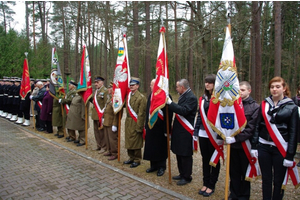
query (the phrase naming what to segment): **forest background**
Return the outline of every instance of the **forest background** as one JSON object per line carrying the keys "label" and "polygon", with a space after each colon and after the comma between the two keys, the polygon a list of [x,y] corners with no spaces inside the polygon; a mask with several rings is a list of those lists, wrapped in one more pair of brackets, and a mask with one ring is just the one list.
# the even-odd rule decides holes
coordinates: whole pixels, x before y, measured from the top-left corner
{"label": "forest background", "polygon": [[61,70],[66,84],[67,76],[79,81],[79,76],[82,48],[85,43],[89,52],[91,71],[92,76],[100,75],[106,78],[106,84],[113,79],[114,72],[118,50],[118,44],[122,37],[121,29],[125,27],[127,31],[127,38],[130,70],[132,76],[138,77],[142,80],[140,90],[147,96],[150,92],[149,83],[155,76],[155,69],[159,37],[159,30],[163,22],[166,29],[166,39],[170,78],[170,92],[175,92],[176,81],[182,78],[188,79],[192,89],[197,96],[203,95],[204,86],[204,77],[208,74],[217,73],[224,43],[225,34],[224,30],[230,18],[232,36],[239,81],[247,80],[252,84],[252,96],[258,101],[269,95],[268,82],[273,76],[282,76],[288,83],[293,95],[295,95],[299,81],[300,15],[300,2],[276,1],[165,1],[25,1],[25,13],[26,28],[19,32],[12,28],[15,13],[12,8],[17,2],[9,1],[0,1],[0,77],[7,76],[14,76],[21,77],[23,68],[24,52],[29,52],[28,57],[30,72],[30,76],[34,78],[49,78],[51,69],[51,49],[56,46]]}

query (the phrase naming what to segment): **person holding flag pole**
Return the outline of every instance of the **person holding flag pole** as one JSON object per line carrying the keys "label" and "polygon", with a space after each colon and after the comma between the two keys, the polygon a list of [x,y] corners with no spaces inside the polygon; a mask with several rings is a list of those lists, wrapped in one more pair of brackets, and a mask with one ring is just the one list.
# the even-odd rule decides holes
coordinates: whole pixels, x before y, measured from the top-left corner
{"label": "person holding flag pole", "polygon": [[128,56],[127,45],[126,32],[126,28],[122,28],[122,39],[119,43],[118,57],[117,58],[116,65],[114,73],[113,86],[113,94],[112,105],[114,113],[117,114],[118,112],[118,124],[117,128],[118,134],[118,160],[120,163],[120,151],[121,127],[121,123],[122,111],[125,103],[125,99],[127,95],[127,93],[129,89],[129,82],[131,78],[130,75],[129,61]]}
{"label": "person holding flag pole", "polygon": [[88,114],[89,100],[92,96],[92,83],[91,78],[90,65],[88,52],[86,47],[84,44],[83,49],[83,51],[81,60],[81,64],[80,79],[78,83],[77,89],[77,93],[82,97],[85,107],[85,113],[81,116],[85,116],[85,135],[80,134],[80,138],[85,137],[85,146],[87,150],[88,142],[87,138],[88,128]]}
{"label": "person holding flag pole", "polygon": [[[240,94],[239,81],[238,81],[236,64],[235,61],[233,48],[232,41],[230,34],[230,22],[226,28],[226,34],[224,42],[223,51],[219,67],[217,74],[213,92],[211,100],[209,105],[209,109],[207,115],[207,122],[210,126],[212,130],[218,134],[223,140],[227,141],[241,132],[245,128],[247,121],[244,112],[242,101]],[[226,176],[225,181],[225,199],[228,200],[229,175],[230,153],[230,144],[227,142]]]}
{"label": "person holding flag pole", "polygon": [[268,86],[270,91],[270,96],[263,100],[260,106],[255,132],[252,139],[252,148],[251,153],[256,157],[258,157],[262,178],[262,189],[263,199],[274,199],[283,200],[284,190],[290,177],[295,188],[299,187],[300,183],[298,171],[294,157],[296,153],[297,145],[297,136],[299,129],[299,121],[298,106],[294,104],[293,100],[290,97],[290,92],[287,84],[283,78],[278,76],[271,79]]}
{"label": "person holding flag pole", "polygon": [[[25,57],[23,65],[23,70],[21,83],[20,92],[21,101],[20,102],[20,111],[21,111],[17,121],[16,122],[17,124],[21,124],[25,126],[29,126],[30,124],[30,99],[29,97],[31,93],[30,77],[29,70],[28,62],[27,57],[28,53],[26,51],[25,53]],[[24,114],[24,119],[25,121],[23,123],[23,116]],[[32,124],[35,124],[35,120],[34,123]]]}
{"label": "person holding flag pole", "polygon": [[59,100],[65,97],[65,95],[64,84],[62,74],[60,69],[58,57],[57,53],[56,48],[52,48],[52,57],[51,66],[50,83],[49,90],[50,94],[53,98],[53,102],[52,121],[52,126],[56,126],[57,128],[57,133],[53,134],[59,138],[63,138],[65,136],[66,136],[64,120],[64,112],[63,105],[58,102],[62,100]]}
{"label": "person holding flag pole", "polygon": [[168,62],[166,45],[165,34],[165,28],[162,20],[162,26],[160,30],[160,37],[158,49],[156,68],[156,78],[152,80],[150,84],[151,92],[148,99],[146,113],[146,122],[145,126],[146,134],[145,138],[144,159],[146,160],[150,160],[150,167],[145,171],[148,173],[153,172],[157,170],[157,176],[162,176],[166,168],[166,160],[168,157],[169,175],[169,181],[171,184],[171,174],[169,136],[172,122],[173,112],[168,110],[168,105],[166,105],[167,97],[171,98],[169,95],[169,79]]}

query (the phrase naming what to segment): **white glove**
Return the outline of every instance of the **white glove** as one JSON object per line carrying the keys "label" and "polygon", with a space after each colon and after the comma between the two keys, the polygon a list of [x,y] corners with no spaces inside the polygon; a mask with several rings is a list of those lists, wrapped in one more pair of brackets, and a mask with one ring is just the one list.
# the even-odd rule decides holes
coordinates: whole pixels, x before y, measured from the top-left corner
{"label": "white glove", "polygon": [[59,99],[58,102],[61,103],[62,99]]}
{"label": "white glove", "polygon": [[104,118],[102,118],[102,126],[104,122]]}
{"label": "white glove", "polygon": [[167,103],[169,106],[172,102],[172,101],[168,96],[166,104]]}
{"label": "white glove", "polygon": [[229,144],[235,143],[236,141],[234,137],[226,137],[226,143]]}
{"label": "white glove", "polygon": [[117,131],[117,127],[113,125],[112,127],[112,131],[115,132]]}
{"label": "white glove", "polygon": [[288,167],[292,167],[293,165],[293,161],[292,161],[285,159],[283,161],[283,166]]}
{"label": "white glove", "polygon": [[34,95],[30,95],[29,99],[30,98],[31,101],[33,96]]}
{"label": "white glove", "polygon": [[224,141],[220,139],[216,139],[216,142],[218,146],[223,145],[223,143]]}
{"label": "white glove", "polygon": [[252,157],[258,158],[258,151],[253,149],[252,148],[251,152],[250,152]]}

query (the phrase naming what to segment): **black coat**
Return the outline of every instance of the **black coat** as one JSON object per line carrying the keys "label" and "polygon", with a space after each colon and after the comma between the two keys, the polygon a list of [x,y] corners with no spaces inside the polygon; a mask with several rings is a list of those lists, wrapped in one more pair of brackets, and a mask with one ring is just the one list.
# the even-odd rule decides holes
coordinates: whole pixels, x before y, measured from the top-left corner
{"label": "black coat", "polygon": [[[286,98],[280,101],[275,109],[271,110],[272,108],[272,101],[269,97],[265,101],[271,105],[267,114],[272,116],[270,122],[275,124],[283,138],[288,144],[287,153],[285,159],[293,160],[294,156],[296,152],[297,144],[297,135],[299,127],[299,119],[298,108],[290,98]],[[252,148],[255,149],[259,141],[259,136],[265,140],[269,141],[273,141],[266,127],[264,119],[262,115],[262,107],[260,106],[255,132],[253,136],[252,143]]]}
{"label": "black coat", "polygon": [[[174,120],[171,141],[171,149],[174,154],[182,156],[189,156],[193,155],[193,145],[192,140],[193,142],[192,136],[180,123],[177,119],[176,116]],[[195,115],[197,111],[198,102],[196,97],[191,90],[187,90],[186,93],[182,94],[179,98],[178,104],[177,104],[173,102],[169,105],[169,109],[175,113],[176,113],[184,117],[190,124],[194,126],[194,123]]]}
{"label": "black coat", "polygon": [[[165,135],[167,132],[166,120],[162,120],[158,117],[157,121],[152,129],[150,129],[148,124],[149,120],[149,116],[150,102],[151,95],[149,95],[147,104],[146,113],[145,129],[146,129],[145,143],[144,152],[144,160],[157,161],[159,161],[167,159],[168,155],[167,142],[167,138]],[[168,109],[169,121],[169,129],[171,132],[171,126],[173,114],[173,112]],[[167,114],[166,113],[166,107],[165,107],[161,109],[163,113],[164,117],[164,119],[166,119]]]}
{"label": "black coat", "polygon": [[231,145],[232,148],[241,149],[242,149],[242,147],[241,142],[245,141],[248,139],[250,139],[251,140],[255,130],[256,122],[258,114],[259,108],[259,106],[252,97],[249,96],[248,98],[242,101],[244,109],[245,116],[247,120],[247,124],[245,128],[242,132],[235,136],[236,142],[232,144]]}

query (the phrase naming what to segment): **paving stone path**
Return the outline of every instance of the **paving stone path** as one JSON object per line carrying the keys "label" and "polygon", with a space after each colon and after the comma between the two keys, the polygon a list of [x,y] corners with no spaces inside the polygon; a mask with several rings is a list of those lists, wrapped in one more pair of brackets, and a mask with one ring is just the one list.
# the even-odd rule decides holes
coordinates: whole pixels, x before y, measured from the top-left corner
{"label": "paving stone path", "polygon": [[177,193],[148,182],[132,175],[88,157],[37,135],[33,132],[28,131],[13,123],[0,117],[0,199],[39,199],[72,199],[76,200],[97,199],[135,199],[189,199]]}

